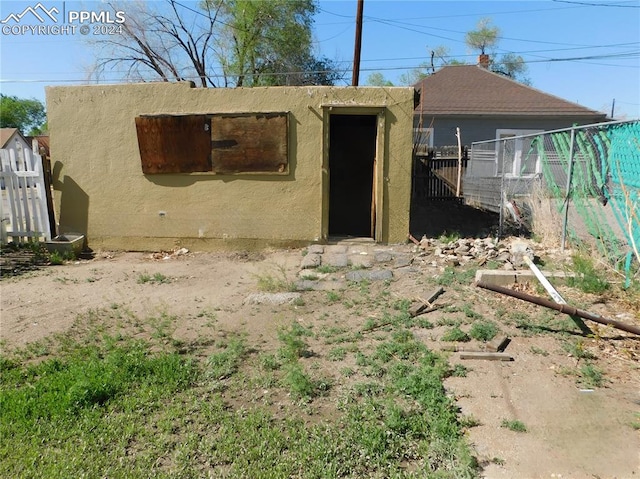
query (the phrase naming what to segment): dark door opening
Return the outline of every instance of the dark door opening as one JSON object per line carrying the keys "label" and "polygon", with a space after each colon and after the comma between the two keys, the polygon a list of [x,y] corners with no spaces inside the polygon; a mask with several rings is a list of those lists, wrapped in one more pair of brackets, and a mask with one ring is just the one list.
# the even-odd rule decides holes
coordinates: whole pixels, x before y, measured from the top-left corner
{"label": "dark door opening", "polygon": [[377,115],[341,115],[335,114],[330,116],[329,147],[329,226],[328,231],[330,236],[347,236],[374,237],[375,225],[375,205],[374,176],[376,153]]}

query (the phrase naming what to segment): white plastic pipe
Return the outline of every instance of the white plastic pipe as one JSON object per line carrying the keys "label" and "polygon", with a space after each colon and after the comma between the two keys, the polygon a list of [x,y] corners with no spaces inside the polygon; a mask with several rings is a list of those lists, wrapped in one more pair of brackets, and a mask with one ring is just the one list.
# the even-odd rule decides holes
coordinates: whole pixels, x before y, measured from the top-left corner
{"label": "white plastic pipe", "polygon": [[524,260],[540,282],[545,289],[550,295],[554,301],[560,304],[567,304],[567,303],[547,279],[539,269],[528,256],[525,255],[523,258]]}

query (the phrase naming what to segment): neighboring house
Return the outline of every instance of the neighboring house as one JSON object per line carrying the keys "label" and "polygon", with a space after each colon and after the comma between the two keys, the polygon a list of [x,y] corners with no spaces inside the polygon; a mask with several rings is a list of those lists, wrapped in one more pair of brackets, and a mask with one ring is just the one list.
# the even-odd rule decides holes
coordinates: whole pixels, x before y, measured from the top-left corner
{"label": "neighboring house", "polygon": [[[12,150],[15,156],[17,168],[24,171],[24,151],[31,148],[30,144],[27,139],[23,136],[17,128],[0,128],[0,149],[6,150],[11,152]],[[3,190],[5,187],[5,178],[0,178],[0,186]],[[3,171],[3,166],[0,164],[0,171]]]}
{"label": "neighboring house", "polygon": [[48,206],[45,185],[39,156],[33,154],[31,141],[20,133],[17,128],[1,128],[0,133],[0,186],[2,193],[0,200],[0,219],[2,223],[2,242],[6,241],[8,230],[15,243],[36,238],[51,239],[50,219],[46,215],[51,211]]}
{"label": "neighboring house", "polygon": [[53,161],[55,197],[60,233],[73,232],[84,234],[91,248],[142,250],[170,249],[178,245],[201,250],[232,247],[246,248],[283,245],[302,245],[343,236],[367,237],[381,243],[405,242],[409,228],[414,91],[413,87],[325,87],[195,88],[188,82],[56,87],[46,88],[48,121]]}
{"label": "neighboring house", "polygon": [[18,169],[25,169],[19,167],[24,164],[24,150],[31,150],[31,145],[25,137],[20,132],[17,128],[0,128],[0,149],[13,150],[15,155],[16,160],[18,163]]}
{"label": "neighboring house", "polygon": [[420,101],[414,112],[414,137],[425,146],[430,147],[457,145],[456,128],[460,129],[461,144],[467,146],[474,142],[528,134],[580,125],[604,122],[606,115],[543,92],[513,80],[501,74],[494,73],[479,65],[444,66],[435,73],[426,77],[414,86],[420,94]]}
{"label": "neighboring house", "polygon": [[[476,65],[464,65],[446,66],[414,85],[421,98],[414,112],[414,150],[418,161],[414,165],[414,190],[419,191],[425,181],[429,188],[433,185],[441,185],[451,198],[463,190],[466,197],[468,192],[483,188],[482,184],[471,184],[468,178],[453,182],[454,163],[439,161],[434,151],[442,153],[443,147],[462,145],[464,152],[473,142],[510,138],[579,125],[598,123],[606,121],[606,115],[542,92],[487,69],[488,63]],[[512,176],[540,174],[539,163],[534,165],[534,171],[525,170],[519,160],[530,146],[526,140],[517,140],[510,144],[517,150],[512,153],[515,160],[511,162]],[[501,152],[497,150],[489,153],[495,162]],[[427,191],[423,197],[434,197],[434,191]],[[457,170],[463,174],[464,167]],[[496,142],[498,149],[502,143]]]}

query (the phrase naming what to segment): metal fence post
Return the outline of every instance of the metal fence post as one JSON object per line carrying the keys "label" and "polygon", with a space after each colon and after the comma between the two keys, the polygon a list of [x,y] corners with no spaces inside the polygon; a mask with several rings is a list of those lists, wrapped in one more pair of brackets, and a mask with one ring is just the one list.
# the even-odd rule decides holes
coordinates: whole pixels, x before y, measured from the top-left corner
{"label": "metal fence post", "polygon": [[499,227],[498,238],[502,238],[503,234],[504,213],[505,203],[505,170],[504,166],[505,158],[505,151],[506,147],[507,139],[503,139],[503,146],[501,151],[499,148],[499,142],[498,145],[498,152],[502,152],[501,175],[500,200],[499,217]]}
{"label": "metal fence post", "polygon": [[571,187],[573,171],[574,159],[575,128],[571,128],[570,142],[569,159],[569,168],[567,178],[566,190],[564,206],[564,215],[562,232],[561,245],[561,251],[565,251],[565,245],[567,233],[569,203],[571,195]]}

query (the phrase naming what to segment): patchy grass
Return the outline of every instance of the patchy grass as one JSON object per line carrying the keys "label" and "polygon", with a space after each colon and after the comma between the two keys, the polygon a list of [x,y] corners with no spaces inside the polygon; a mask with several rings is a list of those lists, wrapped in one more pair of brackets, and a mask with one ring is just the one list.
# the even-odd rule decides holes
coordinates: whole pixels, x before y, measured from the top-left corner
{"label": "patchy grass", "polygon": [[577,288],[587,293],[601,294],[610,289],[610,284],[602,274],[601,270],[596,267],[592,258],[585,255],[574,255],[572,258],[572,269],[576,276],[567,278],[567,285]]}
{"label": "patchy grass", "polygon": [[[312,478],[358,477],[435,477],[446,479],[478,477],[478,466],[465,439],[464,430],[478,422],[469,417],[460,417],[454,399],[447,395],[442,383],[447,376],[465,374],[464,368],[451,368],[444,357],[430,351],[403,326],[402,309],[385,305],[392,322],[389,332],[381,332],[376,340],[363,341],[363,337],[339,326],[328,326],[319,333],[294,321],[278,330],[278,345],[262,352],[242,335],[221,336],[210,330],[215,340],[200,337],[195,344],[169,339],[175,318],[168,314],[140,320],[118,306],[82,316],[69,334],[33,345],[29,354],[0,355],[0,435],[12,440],[0,442],[0,477],[64,478],[69,477],[116,477],[139,478],[200,477],[204,469],[214,477],[289,477]],[[311,351],[318,341],[345,339],[331,349],[326,361]],[[128,329],[113,335],[108,331],[116,324],[139,331],[146,339],[132,339]],[[331,409],[317,421],[318,402]]]}
{"label": "patchy grass", "polygon": [[155,273],[151,275],[145,272],[138,275],[137,282],[139,284],[144,284],[148,283],[155,284],[162,284],[170,282],[170,278],[161,273]]}
{"label": "patchy grass", "polygon": [[592,363],[588,362],[583,364],[579,370],[579,383],[584,387],[590,388],[594,388],[603,387],[605,380],[603,371]]}
{"label": "patchy grass", "polygon": [[477,268],[456,268],[448,265],[443,272],[438,276],[436,278],[436,284],[442,286],[467,285],[471,284],[474,280]]}
{"label": "patchy grass", "polygon": [[527,428],[525,424],[522,422],[518,420],[508,420],[504,419],[501,424],[501,427],[517,432],[527,432]]}
{"label": "patchy grass", "polygon": [[567,341],[563,343],[563,349],[571,356],[577,359],[590,360],[596,359],[596,356],[592,352],[585,348],[583,340],[579,340],[575,341]]}
{"label": "patchy grass", "polygon": [[474,339],[481,341],[490,341],[498,334],[499,330],[497,326],[493,322],[487,321],[479,321],[473,323],[469,330],[469,336]]}
{"label": "patchy grass", "polygon": [[321,265],[314,269],[319,273],[325,274],[329,274],[338,271],[338,268],[328,265]]}
{"label": "patchy grass", "polygon": [[471,338],[467,333],[463,331],[457,326],[450,329],[443,334],[441,338],[442,341],[453,342],[469,342]]}
{"label": "patchy grass", "polygon": [[55,251],[49,254],[49,263],[52,265],[60,265],[64,264],[64,259],[62,254],[57,251]]}
{"label": "patchy grass", "polygon": [[267,292],[291,292],[296,291],[295,281],[289,280],[283,266],[277,266],[278,271],[277,275],[267,274],[255,275],[257,279],[257,286],[260,291]]}

